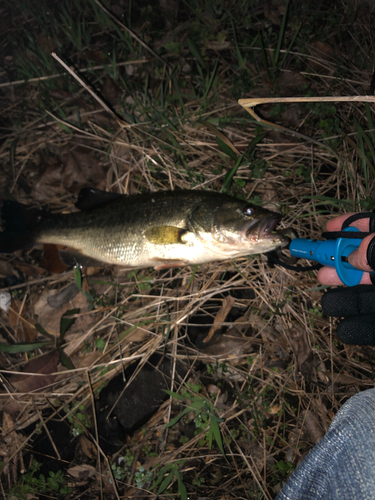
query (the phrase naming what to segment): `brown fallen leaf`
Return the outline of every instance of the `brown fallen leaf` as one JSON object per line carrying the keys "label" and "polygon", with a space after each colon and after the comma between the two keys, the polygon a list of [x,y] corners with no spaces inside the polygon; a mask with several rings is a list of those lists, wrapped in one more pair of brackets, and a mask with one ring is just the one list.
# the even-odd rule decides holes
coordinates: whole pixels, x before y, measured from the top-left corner
{"label": "brown fallen leaf", "polygon": [[[80,292],[76,293],[74,286],[69,288],[65,293],[58,290],[45,290],[37,300],[34,305],[34,314],[37,315],[37,321],[49,332],[54,335],[58,336],[60,332],[60,321],[62,316],[69,310],[77,308],[80,309],[80,315],[76,320],[70,329],[68,333],[83,331],[87,331],[94,323],[98,319],[98,315],[92,314],[83,314],[89,311],[89,301],[85,295]],[[85,287],[86,280],[83,280],[82,286]]]}
{"label": "brown fallen leaf", "polygon": [[301,73],[293,71],[283,71],[276,80],[276,84],[280,90],[280,95],[284,97],[304,95],[301,89],[309,83]]}
{"label": "brown fallen leaf", "polygon": [[374,381],[370,379],[362,379],[354,377],[348,374],[342,373],[338,373],[327,371],[322,372],[331,382],[342,385],[367,385],[372,386],[374,385]]}
{"label": "brown fallen leaf", "polygon": [[332,60],[334,55],[334,51],[332,47],[326,43],[319,41],[314,41],[310,47],[310,51],[314,59],[309,59],[309,63],[312,68],[316,71],[320,73],[327,74],[334,74],[334,65],[332,64]]}
{"label": "brown fallen leaf", "polygon": [[110,362],[110,357],[106,355],[105,356],[99,351],[92,351],[90,352],[83,352],[75,353],[71,358],[73,363],[76,368],[84,368],[89,367],[94,365],[96,361],[103,357],[102,362]]}
{"label": "brown fallen leaf", "polygon": [[38,332],[35,327],[35,320],[31,318],[28,310],[28,306],[17,299],[12,298],[11,305],[8,318],[9,319],[9,323],[15,334],[18,340],[26,342],[32,342],[38,337]]}
{"label": "brown fallen leaf", "polygon": [[[59,354],[57,350],[52,350],[52,351],[32,359],[26,364],[23,370],[24,373],[17,374],[13,374],[10,379],[11,383],[18,391],[28,393],[28,392],[39,391],[45,387],[53,383],[57,375],[50,375],[57,372],[59,361]],[[37,374],[37,376],[31,375],[33,373]],[[39,376],[44,374],[46,376]]]}
{"label": "brown fallen leaf", "polygon": [[25,437],[15,431],[15,423],[11,415],[4,411],[2,414],[0,441],[0,458],[3,463],[1,473],[8,477],[8,485],[11,486],[17,481],[18,473],[21,472],[22,474],[26,471],[24,464],[21,450],[26,439]]}
{"label": "brown fallen leaf", "polygon": [[119,104],[122,93],[122,91],[119,87],[114,81],[114,80],[107,75],[104,82],[100,92],[101,96],[113,107],[117,106]]}
{"label": "brown fallen leaf", "polygon": [[59,249],[64,248],[63,246],[52,244],[44,244],[44,252],[43,259],[44,265],[47,270],[52,273],[56,273],[58,274],[63,272],[69,268],[61,259],[59,252]]}
{"label": "brown fallen leaf", "polygon": [[249,338],[243,337],[240,332],[233,327],[223,334],[218,335],[215,339],[211,341],[209,345],[200,349],[201,353],[212,356],[220,356],[233,357],[240,356],[251,351],[252,343]]}
{"label": "brown fallen leaf", "polygon": [[265,18],[272,23],[280,26],[282,22],[283,17],[285,10],[285,3],[281,0],[266,0],[263,5],[264,13]]}
{"label": "brown fallen leaf", "polygon": [[313,361],[314,359],[312,350],[308,341],[307,330],[300,325],[296,324],[289,328],[286,333],[293,350],[296,357],[297,363],[302,372],[303,365],[306,373],[310,373],[313,368]]}
{"label": "brown fallen leaf", "polygon": [[23,273],[28,276],[30,276],[34,278],[37,278],[46,273],[46,270],[41,267],[38,266],[33,264],[28,264],[17,260],[13,260],[12,264]]}
{"label": "brown fallen leaf", "polygon": [[61,157],[63,168],[61,174],[63,184],[68,191],[76,195],[77,195],[81,188],[86,187],[94,187],[100,189],[105,190],[106,186],[106,170],[103,165],[102,161],[95,157],[91,151],[83,146],[78,146],[73,149],[70,147]]}
{"label": "brown fallen leaf", "polygon": [[218,51],[223,50],[228,50],[232,45],[230,41],[227,41],[223,40],[221,41],[210,41],[205,43],[205,46],[209,49]]}
{"label": "brown fallen leaf", "polygon": [[319,422],[319,420],[317,416],[314,412],[305,410],[301,413],[304,418],[304,430],[307,435],[309,441],[316,444],[324,437],[325,433]]}
{"label": "brown fallen leaf", "polygon": [[97,449],[95,445],[82,433],[79,437],[79,442],[81,449],[86,456],[91,459],[95,459],[97,456]]}
{"label": "brown fallen leaf", "polygon": [[67,471],[70,475],[78,479],[84,479],[92,477],[94,477],[97,473],[96,468],[88,464],[81,464],[83,465],[79,465],[69,468]]}
{"label": "brown fallen leaf", "polygon": [[52,198],[61,194],[64,192],[64,187],[62,183],[61,172],[62,174],[62,165],[57,159],[53,157],[48,157],[45,162],[43,172],[36,183],[33,190],[33,199],[40,201],[48,201]]}
{"label": "brown fallen leaf", "polygon": [[212,338],[216,330],[220,329],[228,314],[232,308],[235,301],[235,299],[229,295],[223,299],[222,305],[217,314],[214,320],[214,322],[210,329],[208,334],[203,341],[204,343],[208,343]]}
{"label": "brown fallen leaf", "polygon": [[14,269],[12,264],[2,259],[0,259],[0,276],[3,277],[9,277],[15,274]]}

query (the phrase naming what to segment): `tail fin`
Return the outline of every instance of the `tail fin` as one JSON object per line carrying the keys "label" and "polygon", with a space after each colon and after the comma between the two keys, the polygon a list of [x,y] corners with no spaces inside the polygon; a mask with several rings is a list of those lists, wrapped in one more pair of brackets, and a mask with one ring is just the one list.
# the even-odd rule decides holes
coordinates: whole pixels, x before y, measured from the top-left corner
{"label": "tail fin", "polygon": [[1,210],[2,225],[4,229],[0,234],[0,253],[11,253],[15,251],[29,248],[34,245],[38,231],[38,227],[43,216],[43,211],[12,201],[4,201]]}

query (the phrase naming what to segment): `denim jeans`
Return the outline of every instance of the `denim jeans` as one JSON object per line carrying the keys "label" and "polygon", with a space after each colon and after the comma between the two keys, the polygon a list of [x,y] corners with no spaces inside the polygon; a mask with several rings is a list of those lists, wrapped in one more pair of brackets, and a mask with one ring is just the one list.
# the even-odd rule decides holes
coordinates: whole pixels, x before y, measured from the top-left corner
{"label": "denim jeans", "polygon": [[357,394],[349,399],[338,412],[324,437],[307,456],[289,479],[275,500],[375,500],[375,388]]}

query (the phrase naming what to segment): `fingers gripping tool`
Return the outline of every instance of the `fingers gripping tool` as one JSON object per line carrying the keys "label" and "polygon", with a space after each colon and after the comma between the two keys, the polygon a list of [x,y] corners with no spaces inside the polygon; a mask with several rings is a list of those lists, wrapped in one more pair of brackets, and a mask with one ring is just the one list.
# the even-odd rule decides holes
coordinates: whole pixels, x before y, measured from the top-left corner
{"label": "fingers gripping tool", "polygon": [[[341,231],[323,233],[322,237],[329,238],[327,241],[315,241],[311,239],[294,238],[289,245],[289,250],[294,257],[306,259],[320,263],[321,265],[335,268],[336,272],[343,283],[348,286],[354,286],[359,284],[363,275],[363,271],[356,269],[348,262],[348,258],[351,253],[360,246],[362,239],[370,234],[375,232],[375,213],[369,212],[365,212],[360,214],[355,214],[346,219],[342,227]],[[369,218],[369,232],[361,232],[357,228],[349,226],[353,221],[364,218]],[[370,243],[367,252],[367,259],[371,267],[375,270],[375,236]],[[370,273],[372,281],[375,274]]]}

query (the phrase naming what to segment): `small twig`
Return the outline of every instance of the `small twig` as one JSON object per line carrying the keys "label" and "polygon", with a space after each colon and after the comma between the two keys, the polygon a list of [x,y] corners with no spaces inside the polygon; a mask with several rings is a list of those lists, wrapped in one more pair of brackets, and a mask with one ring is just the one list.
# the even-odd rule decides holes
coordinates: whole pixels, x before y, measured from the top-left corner
{"label": "small twig", "polygon": [[51,55],[81,84],[97,101],[107,112],[114,116],[117,121],[121,121],[122,123],[127,125],[125,121],[119,118],[113,110],[94,92],[71,68],[63,61],[58,57],[56,53],[52,52]]}
{"label": "small twig", "polygon": [[[64,73],[57,73],[59,74],[48,75],[40,77],[33,78],[25,80],[18,80],[9,82],[1,83],[0,88],[8,87],[11,86],[24,84],[37,83],[43,81],[55,79],[64,76]],[[130,65],[150,63],[150,60],[143,59],[141,60],[137,60],[125,61],[116,63],[116,67],[120,67]],[[77,69],[77,72],[80,73],[90,72],[102,69],[104,69],[104,65],[98,65],[89,68],[85,68]]]}
{"label": "small twig", "polygon": [[54,450],[59,461],[62,461],[61,456],[55,444],[53,439],[45,422],[36,404],[35,405],[35,401],[33,401],[33,406],[38,415],[41,422],[49,439]]}
{"label": "small twig", "polygon": [[[103,490],[101,464],[101,457],[100,459],[101,452],[99,444],[99,437],[96,410],[95,400],[92,388],[92,386],[90,378],[89,372],[87,369],[86,374],[87,380],[90,393],[90,396],[92,407],[94,423],[95,435],[97,443],[97,453],[98,469],[100,481],[100,486],[101,496],[102,500],[103,500]],[[114,484],[114,488],[116,489],[115,486]]]}
{"label": "small twig", "polygon": [[370,102],[375,103],[375,96],[369,95],[365,96],[339,96],[307,97],[283,97],[261,98],[253,98],[239,99],[238,103],[243,107],[259,122],[263,122],[278,128],[279,126],[264,120],[258,116],[252,108],[260,104],[279,103],[311,102]]}

